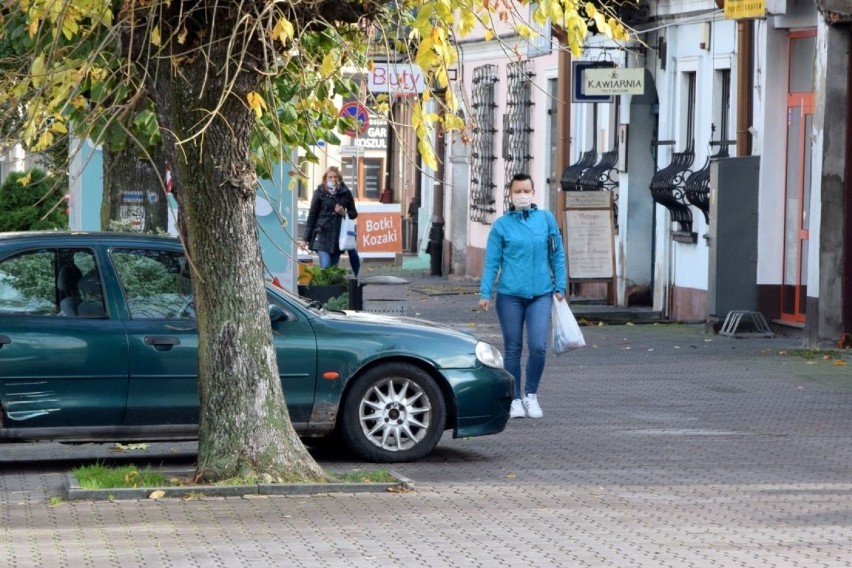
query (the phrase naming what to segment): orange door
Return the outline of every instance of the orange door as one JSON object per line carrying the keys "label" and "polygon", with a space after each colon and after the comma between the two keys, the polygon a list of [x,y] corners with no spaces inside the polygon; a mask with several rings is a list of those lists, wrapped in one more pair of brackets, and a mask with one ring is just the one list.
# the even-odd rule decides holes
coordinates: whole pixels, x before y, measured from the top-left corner
{"label": "orange door", "polygon": [[811,177],[813,130],[814,94],[813,67],[816,30],[790,32],[790,50],[789,83],[787,102],[787,139],[783,268],[783,278],[781,298],[781,319],[801,323],[805,321],[807,288]]}

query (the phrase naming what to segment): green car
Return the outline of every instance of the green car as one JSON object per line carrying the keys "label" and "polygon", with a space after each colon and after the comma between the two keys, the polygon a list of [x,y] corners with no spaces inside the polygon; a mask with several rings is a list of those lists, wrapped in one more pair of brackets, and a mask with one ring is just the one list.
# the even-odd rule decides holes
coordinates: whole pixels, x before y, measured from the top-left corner
{"label": "green car", "polygon": [[[0,442],[59,441],[63,442],[156,441],[196,439],[198,434],[197,335],[188,261],[178,239],[122,233],[28,232],[0,234]],[[381,463],[417,460],[430,452],[449,428],[457,438],[501,433],[507,423],[513,378],[503,369],[500,350],[465,333],[428,321],[358,312],[335,312],[316,307],[272,285],[267,290],[270,317],[284,393],[293,425],[302,438],[339,438],[361,458]]]}

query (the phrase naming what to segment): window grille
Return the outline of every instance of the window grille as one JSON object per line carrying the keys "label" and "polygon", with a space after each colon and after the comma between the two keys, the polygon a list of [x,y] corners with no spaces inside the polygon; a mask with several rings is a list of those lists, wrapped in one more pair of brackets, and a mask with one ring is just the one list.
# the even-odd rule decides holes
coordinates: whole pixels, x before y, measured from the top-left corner
{"label": "window grille", "polygon": [[657,171],[651,181],[650,188],[652,196],[655,202],[667,208],[671,215],[671,220],[678,223],[680,229],[674,232],[673,236],[674,240],[696,242],[696,235],[692,232],[693,220],[690,205],[685,196],[685,186],[687,180],[692,173],[690,169],[695,158],[694,147],[694,121],[696,78],[696,72],[685,73],[686,85],[686,133],[687,147],[681,152],[673,153],[671,161],[667,166]]}
{"label": "window grille", "polygon": [[497,106],[495,102],[495,84],[498,80],[496,65],[484,65],[473,69],[472,112],[473,125],[472,143],[470,220],[485,224],[489,223],[489,215],[495,214],[494,179],[494,162],[497,158],[494,152],[494,136],[496,132],[494,117]]}
{"label": "window grille", "polygon": [[[685,192],[687,200],[693,205],[703,212],[705,221],[709,226],[709,211],[710,203],[709,196],[710,174],[710,162],[712,158],[721,158],[729,156],[729,147],[734,141],[728,140],[728,124],[730,108],[730,70],[726,69],[719,72],[721,87],[718,121],[720,125],[720,132],[719,141],[711,141],[711,146],[716,145],[720,146],[717,153],[707,158],[703,167],[691,175],[685,185]],[[715,125],[710,129],[715,131]]]}
{"label": "window grille", "polygon": [[504,192],[504,209],[508,209],[511,203],[511,197],[509,193],[510,182],[514,175],[520,173],[529,173],[529,162],[531,158],[529,144],[530,134],[533,130],[531,126],[531,109],[532,105],[531,94],[533,73],[531,69],[531,62],[527,60],[522,62],[514,62],[507,65],[507,77],[508,81],[507,96],[507,111],[503,118],[503,150],[502,155],[504,162],[505,185]]}

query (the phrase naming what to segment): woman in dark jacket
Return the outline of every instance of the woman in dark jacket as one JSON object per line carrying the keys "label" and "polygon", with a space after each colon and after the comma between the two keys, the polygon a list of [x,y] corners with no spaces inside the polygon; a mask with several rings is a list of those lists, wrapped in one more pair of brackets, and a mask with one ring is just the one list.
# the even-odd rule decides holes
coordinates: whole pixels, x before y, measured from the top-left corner
{"label": "woman in dark jacket", "polygon": [[300,246],[316,252],[319,258],[321,268],[338,265],[340,257],[342,252],[339,247],[339,239],[342,216],[347,215],[351,219],[355,219],[358,215],[353,195],[343,182],[339,169],[333,166],[327,169],[323,175],[321,185],[317,187],[313,195],[302,241],[298,242]]}

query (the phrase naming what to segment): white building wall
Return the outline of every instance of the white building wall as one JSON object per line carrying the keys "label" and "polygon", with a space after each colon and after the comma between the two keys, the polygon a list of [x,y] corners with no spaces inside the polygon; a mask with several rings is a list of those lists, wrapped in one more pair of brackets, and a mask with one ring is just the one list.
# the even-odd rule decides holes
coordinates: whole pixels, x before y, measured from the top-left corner
{"label": "white building wall", "polygon": [[[714,97],[719,97],[716,71],[722,69],[731,69],[731,94],[728,132],[723,137],[731,139],[732,125],[736,116],[736,68],[734,64],[736,48],[736,23],[722,19],[720,10],[704,14],[680,14],[670,22],[661,22],[655,37],[663,37],[667,46],[667,59],[663,70],[656,58],[648,60],[653,64],[659,102],[659,119],[658,140],[676,140],[674,145],[659,146],[657,167],[661,169],[671,163],[672,153],[686,151],[690,142],[687,137],[689,112],[693,112],[694,148],[695,158],[690,170],[695,171],[704,167],[708,157],[718,151],[718,146],[710,146],[711,139],[718,141],[723,135],[720,131],[719,117],[714,115]],[[669,313],[671,307],[670,288],[675,287],[703,291],[708,290],[709,247],[705,237],[708,229],[704,214],[696,207],[691,207],[693,223],[692,231],[697,234],[697,244],[672,241],[672,230],[679,230],[679,225],[670,221],[670,214],[663,206],[657,206],[656,219],[655,284],[654,307]],[[692,109],[688,108],[686,73],[696,73],[695,100]],[[682,9],[695,8],[695,2],[680,3]],[[673,5],[668,5],[672,14],[677,13]]]}

